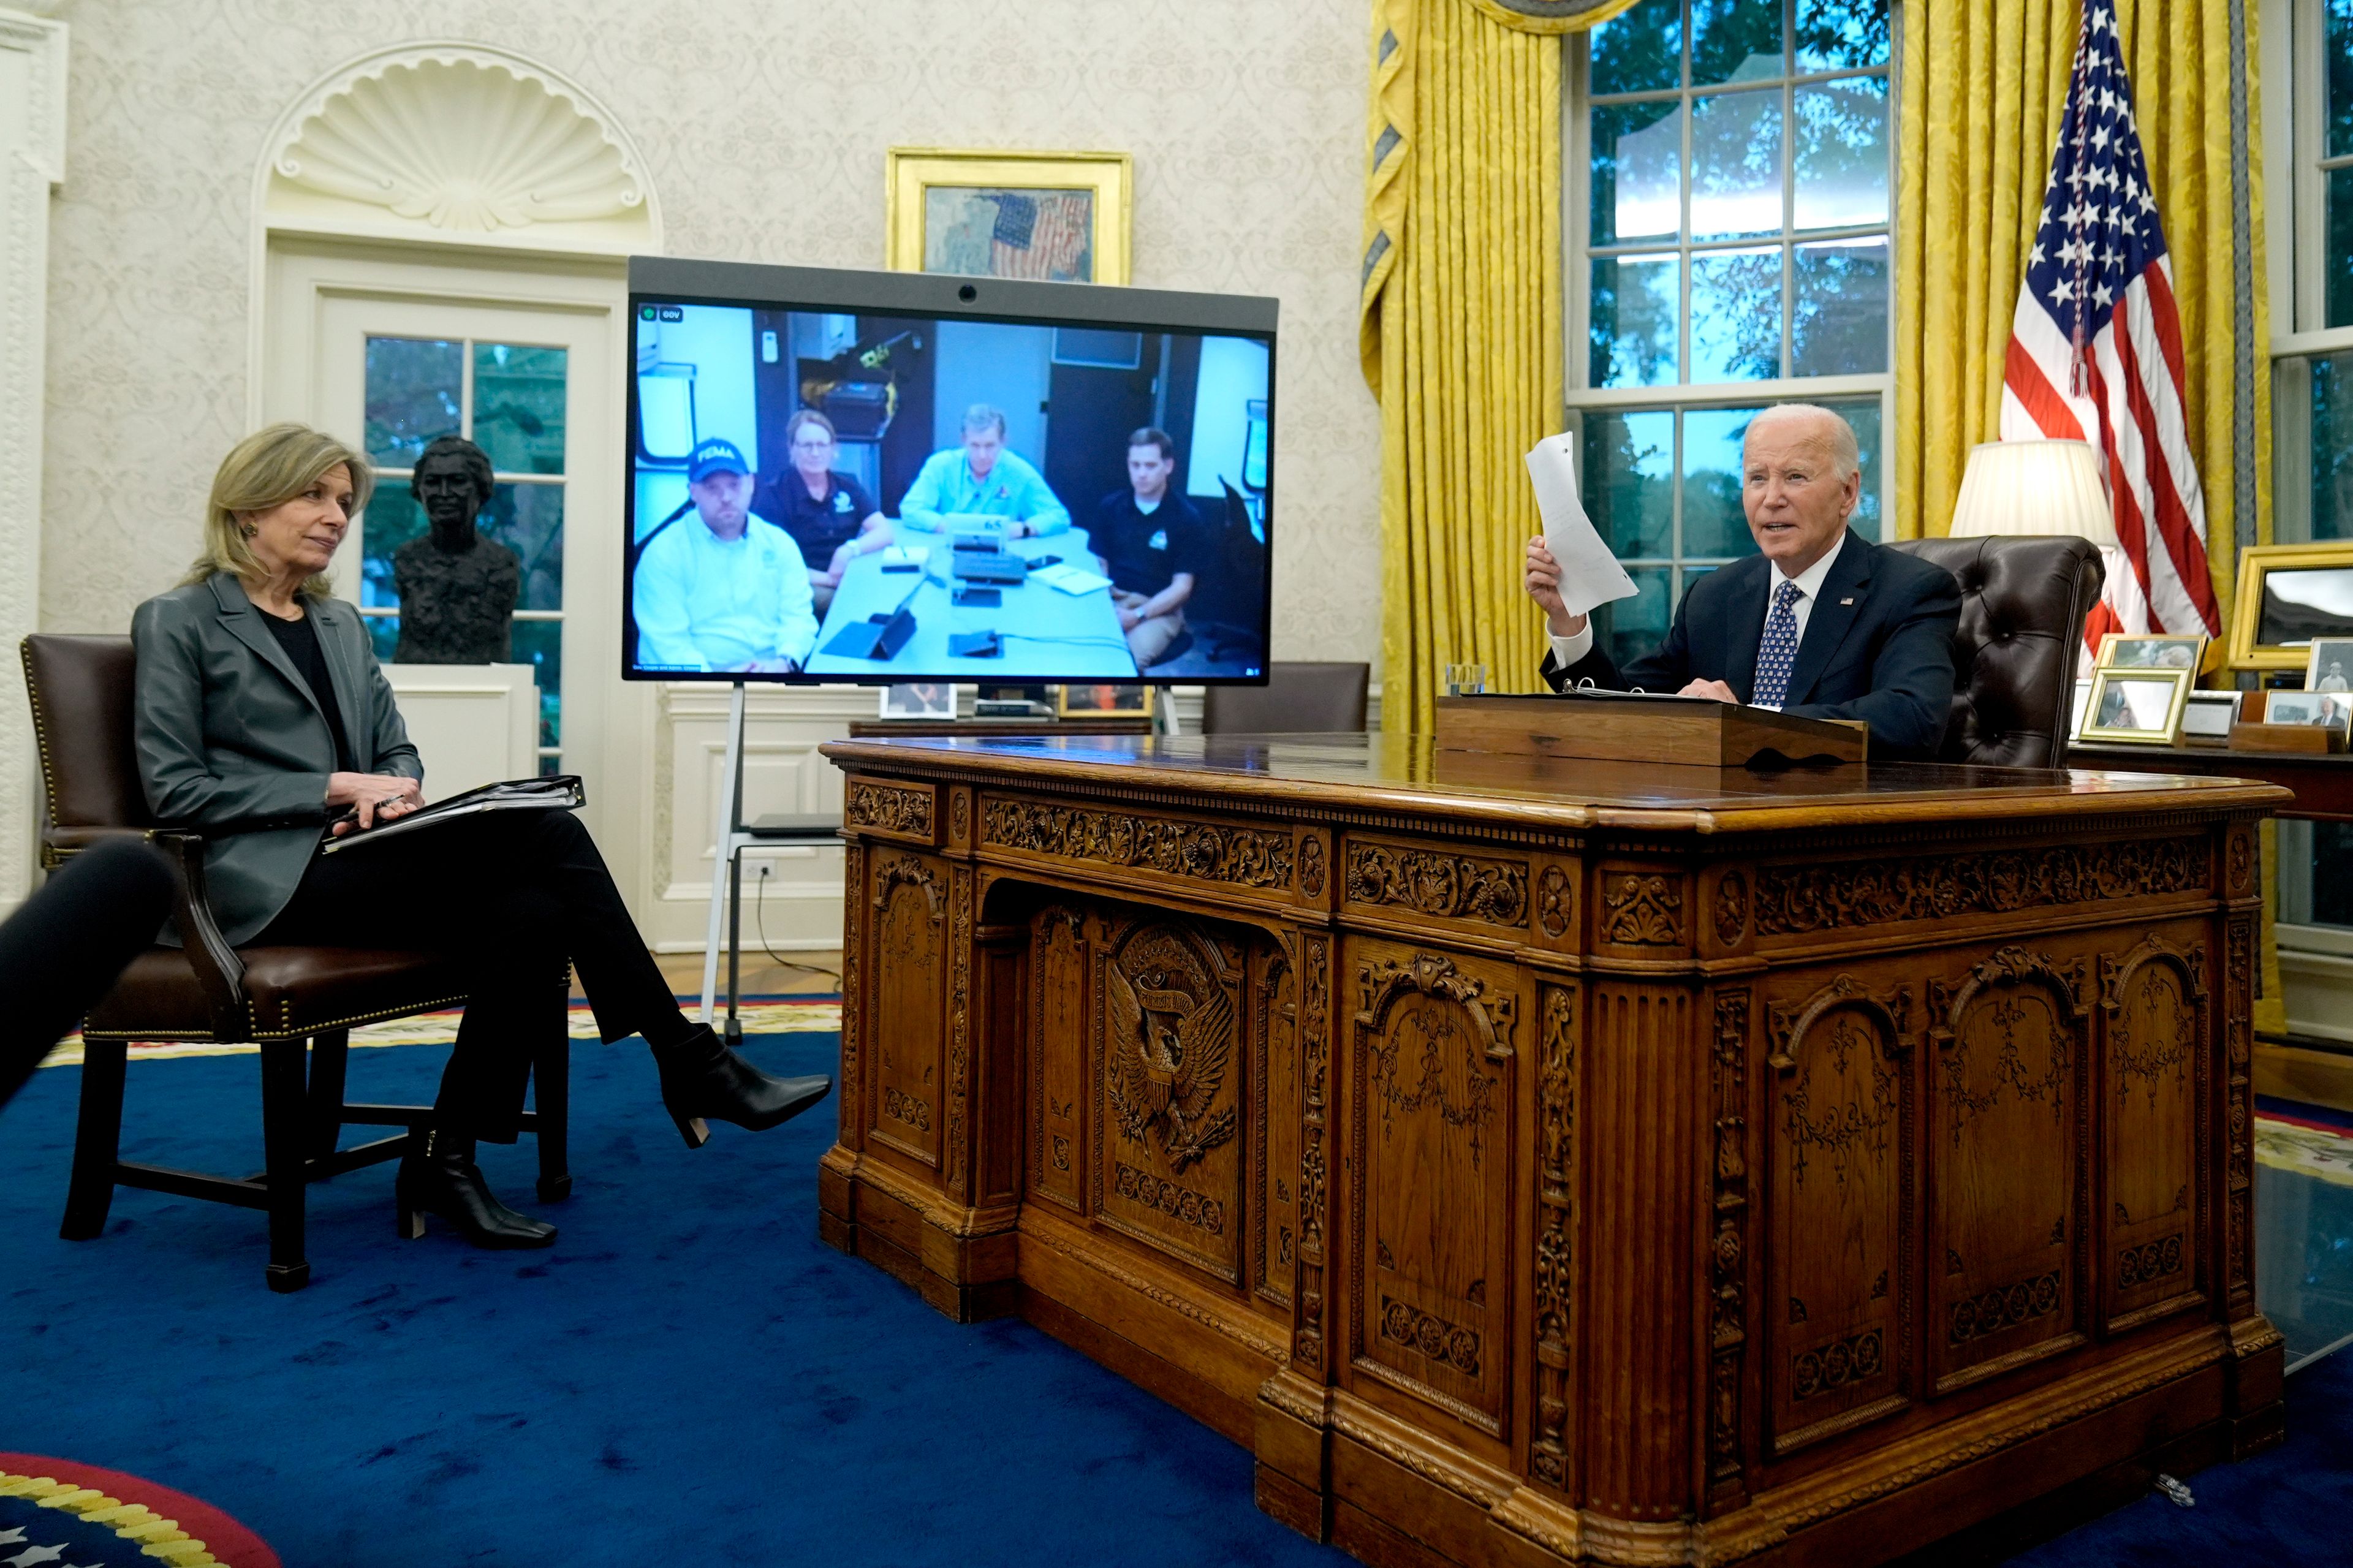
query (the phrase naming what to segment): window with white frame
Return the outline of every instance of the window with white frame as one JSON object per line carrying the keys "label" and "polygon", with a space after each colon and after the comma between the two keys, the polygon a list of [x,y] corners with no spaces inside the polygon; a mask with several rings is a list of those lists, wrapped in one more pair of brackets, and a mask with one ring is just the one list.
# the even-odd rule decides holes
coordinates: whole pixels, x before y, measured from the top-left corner
{"label": "window with white frame", "polygon": [[[2266,171],[2271,271],[2274,539],[2282,543],[2353,540],[2353,0],[2272,0],[2262,12]],[[2278,824],[2277,913],[2284,965],[2292,969],[2291,948],[2353,958],[2353,882],[2341,870],[2353,849],[2353,826],[2284,817]],[[2296,974],[2289,973],[2289,1004],[2297,1005]],[[2291,1028],[2311,1028],[2314,1021],[2295,1018]],[[2332,1032],[2348,1027],[2342,1018],[2329,1021]]]}
{"label": "window with white frame", "polygon": [[1881,448],[1889,369],[1893,15],[1889,0],[1643,0],[1573,47],[1567,202],[1572,331],[1568,402],[1582,428],[1582,481],[1588,510],[1634,579],[1638,594],[1596,614],[1602,646],[1621,662],[1657,645],[1683,593],[1697,575],[1756,551],[1741,509],[1740,447],[1750,417],[1771,402],[1807,400],[1837,408],[1855,427],[1863,458],[1862,496],[1852,526],[1875,539],[1882,513]]}
{"label": "window with white frame", "polygon": [[2287,0],[2265,15],[2274,58],[2287,61],[2287,70],[2265,79],[2286,88],[2284,105],[2272,104],[2272,201],[2284,207],[2275,226],[2272,298],[2274,441],[2274,538],[2283,542],[2353,539],[2353,0]]}
{"label": "window with white frame", "polygon": [[565,349],[472,340],[370,336],[365,350],[365,439],[380,483],[363,517],[361,603],[380,661],[392,662],[397,644],[399,606],[392,559],[398,547],[428,532],[426,516],[410,490],[415,461],[431,441],[444,436],[462,436],[485,450],[493,469],[495,489],[476,521],[482,534],[515,551],[522,571],[511,632],[511,660],[534,665],[541,705],[538,752],[543,773],[562,770],[561,691],[567,369]]}

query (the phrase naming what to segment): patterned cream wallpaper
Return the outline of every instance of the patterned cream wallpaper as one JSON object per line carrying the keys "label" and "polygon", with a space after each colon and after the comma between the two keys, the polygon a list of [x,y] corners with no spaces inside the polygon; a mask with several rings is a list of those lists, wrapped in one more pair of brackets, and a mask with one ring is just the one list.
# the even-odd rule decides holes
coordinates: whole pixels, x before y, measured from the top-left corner
{"label": "patterned cream wallpaper", "polygon": [[694,5],[596,0],[69,0],[57,13],[72,26],[69,176],[56,202],[52,241],[42,621],[55,630],[122,630],[135,604],[170,583],[193,551],[205,484],[246,417],[253,173],[269,124],[309,82],[361,51],[441,37],[486,43],[536,58],[598,95],[628,129],[651,164],[673,254],[822,265],[881,264],[884,149],[892,144],[1127,150],[1136,166],[1134,282],[1147,286],[1272,294],[1282,300],[1275,656],[1377,658],[1378,414],[1357,370],[1355,310],[1365,103],[1365,0],[702,0]]}

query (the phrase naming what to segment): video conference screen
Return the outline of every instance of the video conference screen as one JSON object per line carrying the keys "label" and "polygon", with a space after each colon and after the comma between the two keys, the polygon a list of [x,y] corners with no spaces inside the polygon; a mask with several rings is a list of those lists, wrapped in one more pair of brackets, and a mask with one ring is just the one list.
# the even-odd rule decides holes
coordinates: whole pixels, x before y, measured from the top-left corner
{"label": "video conference screen", "polygon": [[842,682],[1253,682],[1264,679],[1269,609],[1272,335],[712,303],[632,295],[635,364],[624,673],[638,679]]}

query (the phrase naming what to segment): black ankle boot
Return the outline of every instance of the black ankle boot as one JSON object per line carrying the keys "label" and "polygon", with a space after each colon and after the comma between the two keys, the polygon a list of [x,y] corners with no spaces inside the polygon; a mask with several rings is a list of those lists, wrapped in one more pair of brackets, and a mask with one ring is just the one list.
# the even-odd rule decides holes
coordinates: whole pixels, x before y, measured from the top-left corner
{"label": "black ankle boot", "polygon": [[396,1184],[400,1234],[408,1240],[424,1236],[424,1216],[429,1213],[443,1218],[474,1247],[497,1249],[544,1247],[556,1238],[556,1226],[531,1219],[505,1206],[491,1194],[475,1161],[471,1138],[461,1141],[438,1131],[429,1133],[425,1153],[402,1161]]}
{"label": "black ankle boot", "polygon": [[775,1127],[824,1100],[833,1084],[828,1076],[779,1079],[762,1072],[732,1049],[725,1047],[708,1026],[698,1026],[688,1038],[670,1047],[654,1047],[664,1103],[690,1148],[700,1148],[710,1137],[706,1119],[723,1120],[755,1131]]}

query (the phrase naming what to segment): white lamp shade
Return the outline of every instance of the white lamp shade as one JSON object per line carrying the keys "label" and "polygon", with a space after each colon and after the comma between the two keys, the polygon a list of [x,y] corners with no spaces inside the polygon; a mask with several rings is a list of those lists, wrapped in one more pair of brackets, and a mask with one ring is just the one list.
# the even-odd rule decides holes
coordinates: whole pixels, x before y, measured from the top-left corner
{"label": "white lamp shade", "polygon": [[2019,535],[2073,535],[2105,548],[2119,544],[2103,481],[2103,456],[2096,447],[2081,441],[2029,440],[1984,443],[1971,448],[1949,530],[1952,536]]}

